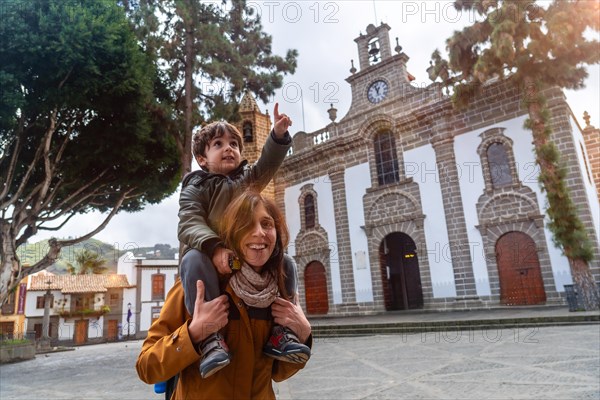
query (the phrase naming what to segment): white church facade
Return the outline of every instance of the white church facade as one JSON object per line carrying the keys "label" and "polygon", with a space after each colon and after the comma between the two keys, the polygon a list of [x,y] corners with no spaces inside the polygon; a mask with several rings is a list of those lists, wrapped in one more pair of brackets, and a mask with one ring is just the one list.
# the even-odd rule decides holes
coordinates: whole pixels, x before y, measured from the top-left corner
{"label": "white church facade", "polygon": [[[490,83],[465,111],[456,110],[437,82],[426,88],[415,88],[406,67],[408,57],[397,44],[392,55],[388,24],[371,26],[357,40],[360,70],[353,68],[347,80],[352,90],[352,103],[346,115],[338,121],[334,108],[330,109],[331,124],[313,133],[296,132],[293,147],[274,181],[274,197],[286,216],[292,238],[288,253],[294,257],[298,266],[301,302],[309,315],[356,315],[416,308],[440,310],[565,303],[564,286],[572,283],[568,260],[554,244],[545,217],[547,200],[538,183],[539,170],[534,159],[531,132],[523,127],[527,117],[517,90],[502,83]],[[594,245],[594,259],[590,265],[596,281],[600,280],[599,258],[600,217],[597,182],[593,178],[597,166],[598,146],[589,151],[586,135],[599,135],[598,130],[588,125],[582,130],[559,89],[546,90],[554,139],[568,168],[567,183]],[[269,117],[260,113],[252,97],[246,94],[240,109],[245,138],[262,137],[264,128],[252,125]]]}

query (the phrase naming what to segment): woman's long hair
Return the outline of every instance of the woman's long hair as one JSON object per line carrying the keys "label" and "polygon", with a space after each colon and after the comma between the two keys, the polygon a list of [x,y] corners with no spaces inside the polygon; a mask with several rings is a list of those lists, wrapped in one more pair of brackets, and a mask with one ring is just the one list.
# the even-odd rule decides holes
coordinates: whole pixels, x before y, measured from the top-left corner
{"label": "woman's long hair", "polygon": [[268,260],[263,267],[263,271],[272,274],[277,280],[279,289],[281,296],[287,298],[288,294],[285,288],[285,281],[286,277],[283,262],[284,250],[287,246],[289,242],[289,231],[283,215],[273,201],[267,198],[254,190],[249,190],[244,192],[231,202],[225,211],[220,226],[220,235],[226,247],[234,251],[243,263],[247,261],[243,259],[243,254],[241,246],[241,240],[249,230],[253,229],[255,211],[259,204],[263,205],[269,215],[273,218],[276,231],[276,242],[273,252]]}

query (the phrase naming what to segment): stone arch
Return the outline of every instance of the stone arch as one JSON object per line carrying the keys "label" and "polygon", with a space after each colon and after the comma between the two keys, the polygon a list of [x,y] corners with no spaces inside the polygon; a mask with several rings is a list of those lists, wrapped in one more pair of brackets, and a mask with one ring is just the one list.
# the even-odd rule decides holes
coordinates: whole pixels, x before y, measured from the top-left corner
{"label": "stone arch", "polygon": [[[413,197],[410,193],[399,191],[388,191],[376,197],[369,208],[365,213],[365,221],[369,221],[369,224],[377,224],[375,222],[384,218],[387,219],[393,218],[400,219],[418,214],[420,209],[420,204],[418,200]],[[392,205],[395,212],[390,212]],[[377,216],[381,213],[382,217]]]}
{"label": "stone arch", "polygon": [[394,119],[390,116],[386,114],[377,114],[370,117],[364,122],[360,126],[358,130],[361,136],[365,138],[367,142],[371,142],[376,134],[382,131],[387,130],[391,131],[392,133],[396,133]]}
{"label": "stone arch", "polygon": [[[382,242],[387,236],[396,232],[401,232],[411,237],[415,244],[417,253],[419,258],[419,262],[423,299],[425,306],[433,300],[433,294],[430,269],[424,231],[423,228],[422,219],[414,219],[400,222],[376,226],[371,229],[368,235],[369,256],[371,260],[380,260],[380,255],[379,250]],[[377,309],[385,310],[385,301],[383,291],[378,289],[383,287],[384,283],[382,279],[380,268],[371,268],[371,275],[374,297],[374,304]]]}
{"label": "stone arch", "polygon": [[478,214],[479,221],[504,221],[514,219],[536,216],[539,212],[536,202],[525,194],[517,192],[510,192],[508,193],[498,193],[486,199],[479,209]]}
{"label": "stone arch", "polygon": [[558,303],[562,302],[560,295],[556,290],[554,276],[546,243],[546,238],[543,226],[543,215],[535,219],[526,219],[497,223],[487,223],[478,226],[482,236],[492,299],[500,302],[500,279],[496,255],[496,244],[501,237],[510,232],[520,232],[530,237],[535,245],[535,249],[541,270],[541,276],[544,288],[548,301]]}

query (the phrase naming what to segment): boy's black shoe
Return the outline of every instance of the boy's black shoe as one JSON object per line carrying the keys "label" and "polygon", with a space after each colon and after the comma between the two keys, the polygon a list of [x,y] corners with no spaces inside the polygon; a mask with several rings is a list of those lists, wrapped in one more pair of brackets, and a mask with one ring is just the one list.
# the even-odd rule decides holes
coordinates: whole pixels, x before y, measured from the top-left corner
{"label": "boy's black shoe", "polygon": [[295,333],[290,330],[279,325],[275,325],[273,329],[272,335],[263,348],[263,353],[270,357],[286,362],[295,363],[304,363],[311,357],[311,351],[309,347],[299,342],[299,340]]}
{"label": "boy's black shoe", "polygon": [[200,350],[203,357],[200,363],[200,371],[202,378],[207,378],[229,364],[230,362],[230,356],[228,347],[223,337],[220,333],[216,332],[207,337],[200,345]]}

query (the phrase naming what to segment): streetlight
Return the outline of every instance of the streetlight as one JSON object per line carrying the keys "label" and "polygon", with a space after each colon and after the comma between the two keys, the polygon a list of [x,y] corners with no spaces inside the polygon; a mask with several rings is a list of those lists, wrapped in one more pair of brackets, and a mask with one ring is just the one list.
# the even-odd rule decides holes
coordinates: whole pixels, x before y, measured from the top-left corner
{"label": "streetlight", "polygon": [[42,339],[50,339],[49,327],[49,323],[50,317],[49,315],[50,309],[51,293],[50,288],[53,280],[49,279],[45,282],[47,286],[47,290],[44,296],[44,311],[42,329]]}
{"label": "streetlight", "polygon": [[50,310],[50,302],[52,297],[51,292],[52,279],[49,276],[47,282],[46,280],[47,289],[44,295],[44,312],[42,324],[42,334],[40,339],[39,344],[41,348],[48,348],[50,345],[50,336],[49,332],[50,318],[49,314]]}

